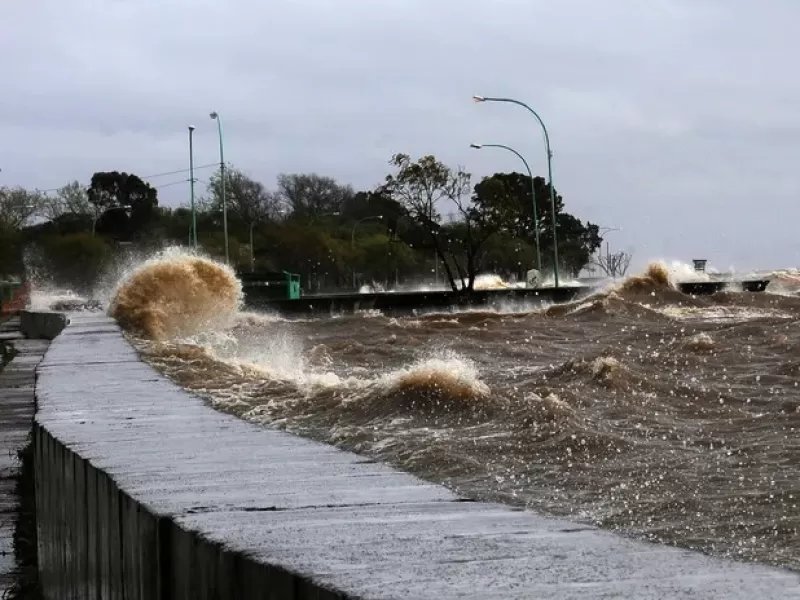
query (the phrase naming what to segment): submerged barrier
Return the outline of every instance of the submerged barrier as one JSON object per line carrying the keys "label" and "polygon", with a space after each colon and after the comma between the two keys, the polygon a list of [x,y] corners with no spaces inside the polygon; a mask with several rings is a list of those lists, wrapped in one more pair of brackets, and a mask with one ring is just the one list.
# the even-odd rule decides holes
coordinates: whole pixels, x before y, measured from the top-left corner
{"label": "submerged barrier", "polygon": [[678,549],[627,539],[589,526],[552,519],[502,505],[469,501],[450,491],[352,453],[269,428],[263,428],[213,410],[142,363],[113,320],[101,315],[74,315],[38,368],[35,438],[36,495],[41,582],[47,598],[162,599],[230,599],[457,598],[565,598],[630,597],[779,598],[800,597],[800,574],[758,565],[734,563]]}
{"label": "submerged barrier", "polygon": [[[455,292],[443,290],[433,291],[353,293],[310,295],[293,298],[276,298],[267,287],[259,287],[251,281],[244,284],[245,303],[252,309],[274,311],[287,315],[330,315],[363,311],[377,310],[388,316],[398,316],[412,314],[423,311],[475,308],[496,309],[509,304],[537,306],[569,302],[583,298],[602,289],[596,286],[564,286],[557,288],[509,288]],[[751,292],[764,292],[769,283],[769,279],[741,281],[714,281],[680,282],[675,285],[676,289],[686,294],[698,296],[711,295],[727,290]]]}

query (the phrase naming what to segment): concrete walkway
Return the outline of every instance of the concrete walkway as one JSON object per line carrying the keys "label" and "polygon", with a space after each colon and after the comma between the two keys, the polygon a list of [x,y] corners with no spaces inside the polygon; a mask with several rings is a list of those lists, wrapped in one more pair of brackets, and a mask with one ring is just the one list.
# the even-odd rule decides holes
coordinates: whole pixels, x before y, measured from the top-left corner
{"label": "concrete walkway", "polygon": [[[78,458],[60,457],[55,461],[68,466],[51,490],[53,507],[69,501],[71,481],[83,481],[82,464],[108,474],[111,485],[92,475],[66,510],[71,519],[40,526],[40,564],[44,563],[46,589],[101,591],[136,585],[124,598],[146,597],[145,586],[160,590],[160,598],[407,598],[444,600],[454,598],[504,599],[671,598],[777,599],[800,598],[800,574],[758,565],[729,562],[674,548],[626,539],[605,531],[495,504],[468,502],[449,491],[350,453],[274,430],[261,428],[211,409],[143,364],[110,319],[103,316],[71,315],[72,324],[54,342],[39,369],[37,422],[48,439],[36,444],[45,462],[55,445]],[[102,548],[65,577],[89,577],[89,582],[67,581],[53,569],[66,563],[58,539],[68,539],[72,554],[96,545],[83,539],[87,531]],[[145,514],[166,519],[178,527],[157,541],[141,538]],[[138,530],[126,521],[128,498],[138,506]],[[58,528],[88,519],[88,527],[61,535]],[[101,494],[118,489],[106,512]],[[252,565],[270,565],[264,580]],[[92,525],[97,512],[113,524]]]}
{"label": "concrete walkway", "polygon": [[11,586],[16,565],[13,544],[13,536],[19,501],[15,491],[16,478],[20,467],[17,452],[24,447],[32,428],[34,412],[34,397],[35,369],[47,350],[50,342],[24,339],[19,330],[19,317],[14,317],[0,321],[0,344],[14,346],[17,356],[0,371],[0,595]]}

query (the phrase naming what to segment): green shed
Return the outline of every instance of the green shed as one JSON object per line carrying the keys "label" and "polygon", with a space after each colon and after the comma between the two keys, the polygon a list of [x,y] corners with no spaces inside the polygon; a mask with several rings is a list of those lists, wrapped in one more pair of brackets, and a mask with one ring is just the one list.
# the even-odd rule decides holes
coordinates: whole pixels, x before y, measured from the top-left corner
{"label": "green shed", "polygon": [[243,290],[247,298],[278,299],[299,299],[301,295],[300,280],[300,275],[282,271],[280,272],[240,273],[239,277],[242,283]]}

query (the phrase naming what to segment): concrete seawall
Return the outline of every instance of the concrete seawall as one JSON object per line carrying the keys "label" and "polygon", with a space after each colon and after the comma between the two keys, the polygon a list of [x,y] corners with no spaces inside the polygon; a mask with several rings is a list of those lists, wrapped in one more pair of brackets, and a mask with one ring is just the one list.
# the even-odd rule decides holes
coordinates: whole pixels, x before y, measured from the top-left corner
{"label": "concrete seawall", "polygon": [[101,315],[71,315],[71,323],[51,345],[38,369],[35,441],[39,558],[42,584],[47,598],[160,599],[216,599],[459,598],[800,598],[800,575],[788,571],[718,560],[683,550],[629,540],[591,527],[552,519],[497,504],[470,502],[446,490],[362,457],[275,430],[258,427],[208,407],[143,364],[111,320]]}

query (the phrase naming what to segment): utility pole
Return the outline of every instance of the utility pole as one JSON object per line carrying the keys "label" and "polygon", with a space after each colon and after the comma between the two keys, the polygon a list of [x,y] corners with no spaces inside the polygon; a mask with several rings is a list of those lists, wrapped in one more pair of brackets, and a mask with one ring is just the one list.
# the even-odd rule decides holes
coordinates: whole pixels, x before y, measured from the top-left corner
{"label": "utility pole", "polygon": [[189,150],[190,172],[190,195],[191,217],[191,227],[192,233],[191,240],[194,248],[196,251],[198,246],[197,239],[196,210],[195,205],[195,193],[194,186],[195,180],[194,176],[193,153],[193,132],[195,127],[190,125],[188,128],[189,132]]}

